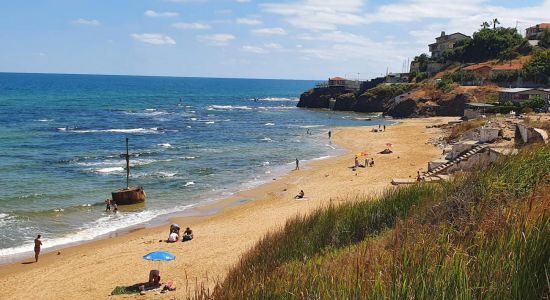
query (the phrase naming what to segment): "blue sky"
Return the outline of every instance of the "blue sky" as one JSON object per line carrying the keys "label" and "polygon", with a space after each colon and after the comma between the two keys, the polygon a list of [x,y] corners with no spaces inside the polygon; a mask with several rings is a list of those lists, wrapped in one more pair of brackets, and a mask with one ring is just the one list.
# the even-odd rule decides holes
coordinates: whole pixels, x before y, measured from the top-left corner
{"label": "blue sky", "polygon": [[37,0],[33,1],[3,1],[0,5],[0,72],[38,72],[223,77],[313,79],[323,79],[329,76],[372,78],[388,71],[400,72],[406,60],[427,51],[427,47],[441,31],[471,34],[484,21],[497,17],[504,26],[517,26],[521,29],[540,22],[550,22],[550,0],[507,1],[473,0],[452,1],[404,0],[384,1],[362,0],[107,0]]}

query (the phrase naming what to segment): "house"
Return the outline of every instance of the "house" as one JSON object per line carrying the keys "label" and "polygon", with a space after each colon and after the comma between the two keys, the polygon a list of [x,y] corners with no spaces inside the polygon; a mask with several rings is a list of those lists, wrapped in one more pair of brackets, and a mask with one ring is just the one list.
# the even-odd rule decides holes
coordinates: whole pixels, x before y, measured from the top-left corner
{"label": "house", "polygon": [[409,83],[409,73],[389,73],[386,77],[385,83],[393,84],[404,83]]}
{"label": "house", "polygon": [[334,78],[329,78],[328,82],[328,86],[331,88],[340,88],[346,90],[354,91],[358,91],[359,90],[361,85],[360,81],[354,80],[349,80],[345,78],[341,77],[332,77]]}
{"label": "house", "polygon": [[550,89],[534,88],[510,88],[506,89],[501,89],[499,92],[499,101],[502,105],[509,101],[515,104],[520,104],[525,101],[538,97],[542,98],[550,103]]}
{"label": "house", "polygon": [[494,72],[503,71],[517,71],[522,70],[523,66],[522,64],[516,63],[512,63],[508,64],[502,65],[497,65],[492,68],[493,73]]}
{"label": "house", "polygon": [[435,43],[429,45],[429,50],[431,53],[431,59],[437,59],[441,58],[444,51],[447,50],[453,49],[456,43],[462,40],[472,39],[470,37],[461,33],[454,33],[447,36],[443,30],[439,38],[438,36]]}
{"label": "house", "polygon": [[487,65],[475,64],[476,65],[471,65],[464,68],[462,70],[476,74],[479,78],[487,80],[487,79],[491,78],[492,73],[492,69],[491,67]]}
{"label": "house", "polygon": [[550,23],[543,23],[530,27],[526,29],[526,38],[529,40],[537,40],[538,38],[539,33],[543,32],[546,29],[550,29]]}

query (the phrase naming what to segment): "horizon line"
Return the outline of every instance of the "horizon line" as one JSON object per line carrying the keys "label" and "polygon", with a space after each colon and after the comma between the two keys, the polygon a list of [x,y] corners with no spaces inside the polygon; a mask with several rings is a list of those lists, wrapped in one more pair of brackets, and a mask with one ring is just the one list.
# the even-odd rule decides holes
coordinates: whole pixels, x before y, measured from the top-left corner
{"label": "horizon line", "polygon": [[0,71],[0,74],[24,74],[47,75],[64,75],[97,76],[117,76],[140,77],[157,77],[174,78],[213,79],[228,79],[251,80],[277,80],[300,81],[322,81],[325,79],[310,79],[276,78],[264,78],[242,77],[218,77],[196,76],[188,76],[166,75],[146,75],[124,74],[112,74],[90,73],[69,73],[47,72],[28,72],[14,71]]}

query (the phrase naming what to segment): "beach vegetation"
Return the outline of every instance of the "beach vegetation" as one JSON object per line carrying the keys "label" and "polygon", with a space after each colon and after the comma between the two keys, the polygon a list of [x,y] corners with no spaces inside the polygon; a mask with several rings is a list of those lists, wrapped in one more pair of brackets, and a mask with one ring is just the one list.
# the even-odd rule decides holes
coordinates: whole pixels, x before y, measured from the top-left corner
{"label": "beach vegetation", "polygon": [[412,186],[390,189],[379,199],[368,198],[339,205],[330,205],[307,215],[297,217],[287,222],[283,229],[268,234],[244,255],[209,297],[216,299],[385,299],[542,299],[550,295],[550,198],[547,194],[550,190],[550,148],[541,146],[522,150],[519,154],[500,161],[485,169],[438,184],[420,183]]}
{"label": "beach vegetation", "polygon": [[535,52],[530,59],[524,66],[523,70],[525,74],[526,79],[539,83],[545,84],[549,82],[550,74],[550,48],[545,50],[540,50]]}

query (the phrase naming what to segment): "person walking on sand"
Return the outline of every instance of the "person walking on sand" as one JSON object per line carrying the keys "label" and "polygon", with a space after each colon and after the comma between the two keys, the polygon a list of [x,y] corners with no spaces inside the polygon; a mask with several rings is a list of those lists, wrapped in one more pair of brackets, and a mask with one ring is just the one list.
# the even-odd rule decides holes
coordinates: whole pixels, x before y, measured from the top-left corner
{"label": "person walking on sand", "polygon": [[38,262],[38,257],[40,253],[42,244],[42,243],[41,239],[40,241],[41,235],[38,235],[36,239],[34,241],[35,247],[34,245],[35,258],[35,262]]}
{"label": "person walking on sand", "polygon": [[385,133],[386,129],[386,125],[383,125],[383,130]]}
{"label": "person walking on sand", "polygon": [[295,170],[299,170],[299,162],[298,158],[295,159],[295,163],[296,165]]}
{"label": "person walking on sand", "polygon": [[329,141],[331,139],[331,135],[332,135],[331,131],[329,129],[328,135]]}

